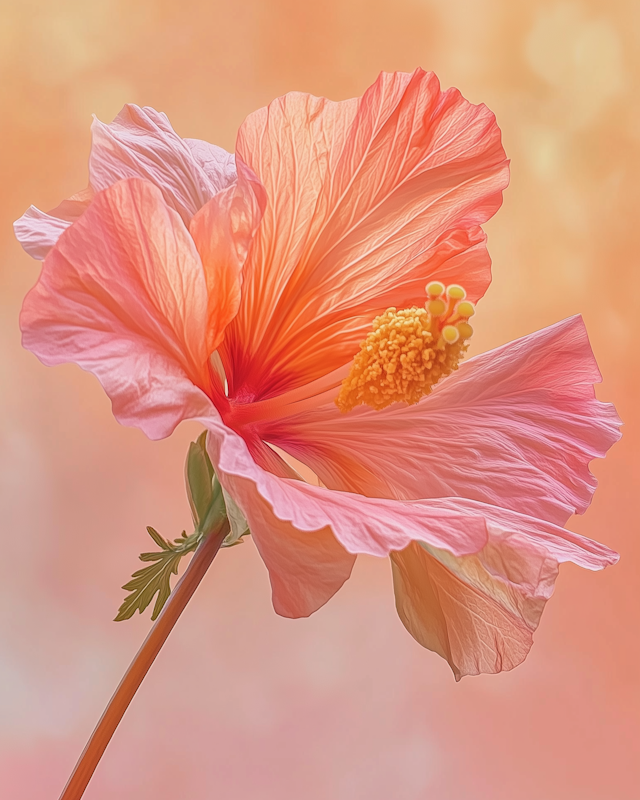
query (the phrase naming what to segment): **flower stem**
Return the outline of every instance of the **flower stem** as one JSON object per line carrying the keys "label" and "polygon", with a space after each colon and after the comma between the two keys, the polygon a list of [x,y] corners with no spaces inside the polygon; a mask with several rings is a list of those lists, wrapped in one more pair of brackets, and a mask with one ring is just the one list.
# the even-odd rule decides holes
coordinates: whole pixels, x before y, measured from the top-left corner
{"label": "flower stem", "polygon": [[148,671],[212,562],[229,530],[229,522],[225,517],[216,528],[206,536],[196,550],[185,572],[168,599],[166,604],[114,693],[90,738],[59,800],[80,800],[110,740]]}

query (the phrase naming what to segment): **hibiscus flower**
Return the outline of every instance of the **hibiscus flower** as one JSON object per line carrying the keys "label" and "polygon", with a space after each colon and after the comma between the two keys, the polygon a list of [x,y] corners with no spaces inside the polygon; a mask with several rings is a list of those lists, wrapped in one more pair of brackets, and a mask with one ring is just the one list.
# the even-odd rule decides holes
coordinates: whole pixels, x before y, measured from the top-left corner
{"label": "hibiscus flower", "polygon": [[[326,603],[349,577],[357,554],[390,556],[398,615],[415,640],[447,659],[456,677],[511,669],[524,660],[562,561],[597,570],[618,560],[612,550],[563,528],[570,515],[586,510],[597,483],[587,467],[620,437],[614,407],[595,400],[593,384],[601,380],[581,318],[577,316],[472,359],[462,360],[473,329],[469,322],[490,282],[490,262],[481,225],[499,209],[509,170],[494,116],[485,106],[468,103],[455,88],[442,92],[434,74],[382,74],[361,98],[337,102],[293,92],[250,115],[239,130],[235,157],[206,142],[178,138],[163,113],[127,105],[111,125],[94,122],[89,188],[47,214],[31,208],[15,225],[26,251],[44,260],[40,278],[25,300],[21,318],[24,345],[48,365],[71,361],[96,375],[111,399],[115,418],[155,439],[169,436],[181,420],[196,419],[206,427],[208,452],[221,484],[243,513],[270,575],[275,611],[287,617],[307,616]],[[298,462],[317,476],[316,484],[300,479]]]}

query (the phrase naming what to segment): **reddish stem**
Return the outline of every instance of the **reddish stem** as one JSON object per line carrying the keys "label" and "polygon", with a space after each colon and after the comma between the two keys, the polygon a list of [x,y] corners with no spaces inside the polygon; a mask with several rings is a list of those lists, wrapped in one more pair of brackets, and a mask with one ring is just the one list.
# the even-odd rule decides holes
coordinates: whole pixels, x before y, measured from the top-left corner
{"label": "reddish stem", "polygon": [[168,599],[162,611],[117,688],[92,734],[59,800],[80,800],[110,740],[143,680],[173,628],[212,562],[229,530],[228,520],[224,519],[219,528],[207,535],[198,547],[185,572]]}

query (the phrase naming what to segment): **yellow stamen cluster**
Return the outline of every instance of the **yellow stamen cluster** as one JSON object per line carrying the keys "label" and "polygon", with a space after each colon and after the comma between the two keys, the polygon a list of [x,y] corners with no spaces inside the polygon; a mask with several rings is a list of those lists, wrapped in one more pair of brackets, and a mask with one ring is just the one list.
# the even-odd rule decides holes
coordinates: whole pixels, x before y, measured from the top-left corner
{"label": "yellow stamen cluster", "polygon": [[398,310],[393,307],[374,319],[372,330],[362,344],[335,402],[341,411],[346,412],[361,404],[366,404],[379,411],[395,402],[416,403],[429,392],[438,381],[456,369],[468,346],[468,341],[473,331],[467,320],[475,313],[474,304],[465,300],[466,292],[458,285],[446,287],[437,280],[425,287],[429,298],[424,306]]}

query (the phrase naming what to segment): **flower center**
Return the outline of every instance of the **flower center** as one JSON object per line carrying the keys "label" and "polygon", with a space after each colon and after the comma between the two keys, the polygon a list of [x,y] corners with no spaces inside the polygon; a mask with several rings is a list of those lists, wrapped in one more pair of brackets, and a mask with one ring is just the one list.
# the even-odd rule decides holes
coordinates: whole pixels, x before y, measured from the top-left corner
{"label": "flower center", "polygon": [[473,330],[468,320],[475,312],[474,304],[466,300],[466,292],[461,286],[453,285],[446,287],[437,280],[427,285],[426,290],[429,297],[424,306],[398,310],[393,306],[373,320],[373,328],[361,345],[335,402],[341,412],[347,412],[364,403],[379,411],[395,402],[414,404],[427,395],[438,381],[456,369],[468,346]]}

